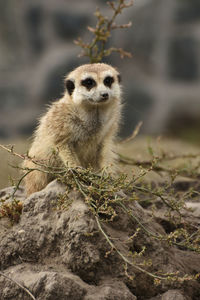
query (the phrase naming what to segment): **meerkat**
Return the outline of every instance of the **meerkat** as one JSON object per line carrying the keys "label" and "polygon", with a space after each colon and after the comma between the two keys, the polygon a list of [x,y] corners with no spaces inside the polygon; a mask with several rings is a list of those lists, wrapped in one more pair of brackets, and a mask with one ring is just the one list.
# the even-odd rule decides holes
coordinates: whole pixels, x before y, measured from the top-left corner
{"label": "meerkat", "polygon": [[[38,161],[51,166],[82,167],[87,168],[89,167],[96,172],[106,168],[114,168],[116,158],[114,141],[118,131],[121,112],[121,94],[120,75],[117,70],[108,64],[100,63],[81,65],[66,76],[65,81],[65,85],[66,89],[62,98],[51,105],[45,115],[40,119],[39,124],[35,132],[33,142],[28,154],[31,159],[26,159],[23,164],[23,168],[38,168],[33,161]],[[25,176],[25,188],[28,195],[43,189],[53,178],[47,173],[34,170]]]}

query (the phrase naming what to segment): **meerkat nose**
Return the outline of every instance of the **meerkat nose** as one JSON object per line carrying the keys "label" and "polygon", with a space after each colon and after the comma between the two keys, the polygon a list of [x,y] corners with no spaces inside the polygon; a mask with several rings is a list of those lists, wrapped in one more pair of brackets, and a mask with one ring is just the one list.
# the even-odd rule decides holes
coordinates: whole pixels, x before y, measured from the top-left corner
{"label": "meerkat nose", "polygon": [[106,100],[108,99],[109,95],[108,93],[101,93],[101,99],[105,101]]}

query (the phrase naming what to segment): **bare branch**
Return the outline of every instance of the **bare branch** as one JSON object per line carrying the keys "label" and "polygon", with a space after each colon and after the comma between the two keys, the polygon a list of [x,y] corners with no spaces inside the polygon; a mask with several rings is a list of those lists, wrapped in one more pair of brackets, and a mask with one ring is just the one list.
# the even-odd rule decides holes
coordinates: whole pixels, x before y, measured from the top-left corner
{"label": "bare branch", "polygon": [[25,287],[15,280],[11,278],[2,272],[0,270],[0,276],[2,276],[7,279],[14,283],[26,292],[32,299],[36,300],[36,299],[30,291]]}
{"label": "bare branch", "polygon": [[139,132],[141,127],[142,127],[143,123],[141,120],[136,126],[132,134],[128,138],[124,139],[120,142],[122,144],[128,142],[132,140],[137,136]]}
{"label": "bare branch", "polygon": [[113,24],[111,28],[114,29],[123,29],[130,28],[132,26],[132,22],[130,20],[130,22],[126,24],[118,25],[114,23]]}
{"label": "bare branch", "polygon": [[[28,156],[16,153],[15,151],[14,153],[14,145],[10,145],[7,146],[0,144],[0,148],[1,148],[7,151],[13,155],[19,157],[19,158],[24,160],[24,159],[28,158]],[[10,146],[10,148],[8,147]]]}
{"label": "bare branch", "polygon": [[84,43],[80,38],[74,41],[76,45],[80,46],[83,50],[79,56],[86,56],[90,58],[90,63],[94,63],[102,61],[104,56],[108,56],[115,52],[119,53],[121,58],[127,57],[131,58],[132,57],[131,53],[125,51],[121,48],[115,48],[113,47],[106,49],[106,44],[111,36],[111,31],[115,29],[126,29],[131,27],[132,23],[130,22],[126,24],[116,25],[115,20],[118,15],[122,13],[123,9],[128,8],[133,5],[133,1],[129,1],[127,4],[125,0],[118,0],[118,2],[111,1],[107,2],[107,4],[113,12],[113,14],[110,19],[103,15],[97,7],[96,11],[94,15],[97,17],[97,22],[95,27],[88,26],[87,29],[92,33],[93,37],[91,43]]}

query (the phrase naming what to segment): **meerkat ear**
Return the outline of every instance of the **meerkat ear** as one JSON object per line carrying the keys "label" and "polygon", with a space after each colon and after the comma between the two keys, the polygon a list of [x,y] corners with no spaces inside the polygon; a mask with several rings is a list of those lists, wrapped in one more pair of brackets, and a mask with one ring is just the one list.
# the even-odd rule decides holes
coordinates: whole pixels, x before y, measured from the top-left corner
{"label": "meerkat ear", "polygon": [[120,84],[122,79],[120,74],[117,75],[118,81]]}
{"label": "meerkat ear", "polygon": [[72,95],[73,91],[74,91],[75,85],[73,81],[68,79],[67,81],[66,79],[66,87],[69,94],[70,95]]}

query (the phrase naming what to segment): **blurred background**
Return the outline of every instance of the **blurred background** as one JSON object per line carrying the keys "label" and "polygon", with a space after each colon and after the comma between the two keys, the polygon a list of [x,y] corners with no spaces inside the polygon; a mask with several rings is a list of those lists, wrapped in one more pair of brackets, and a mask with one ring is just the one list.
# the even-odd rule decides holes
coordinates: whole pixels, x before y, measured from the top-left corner
{"label": "blurred background", "polygon": [[[121,60],[116,53],[104,61],[119,68],[122,75],[124,106],[123,122],[120,135],[125,136],[130,135],[137,123],[143,121],[141,133],[153,135],[167,135],[181,138],[194,143],[200,144],[200,0],[134,0],[134,5],[123,13],[117,20],[119,24],[133,22],[131,29],[114,31],[109,44],[133,53],[133,59],[126,58]],[[19,0],[0,0],[0,140],[4,142],[20,140],[24,141],[33,133],[37,120],[46,109],[46,105],[59,98],[63,92],[63,79],[65,75],[78,65],[89,62],[87,58],[78,58],[81,49],[72,42],[80,36],[86,41],[90,41],[91,36],[85,27],[96,25],[96,19],[93,14],[98,6],[105,15],[111,15],[111,11],[104,0],[86,0],[82,1],[64,0]]]}

